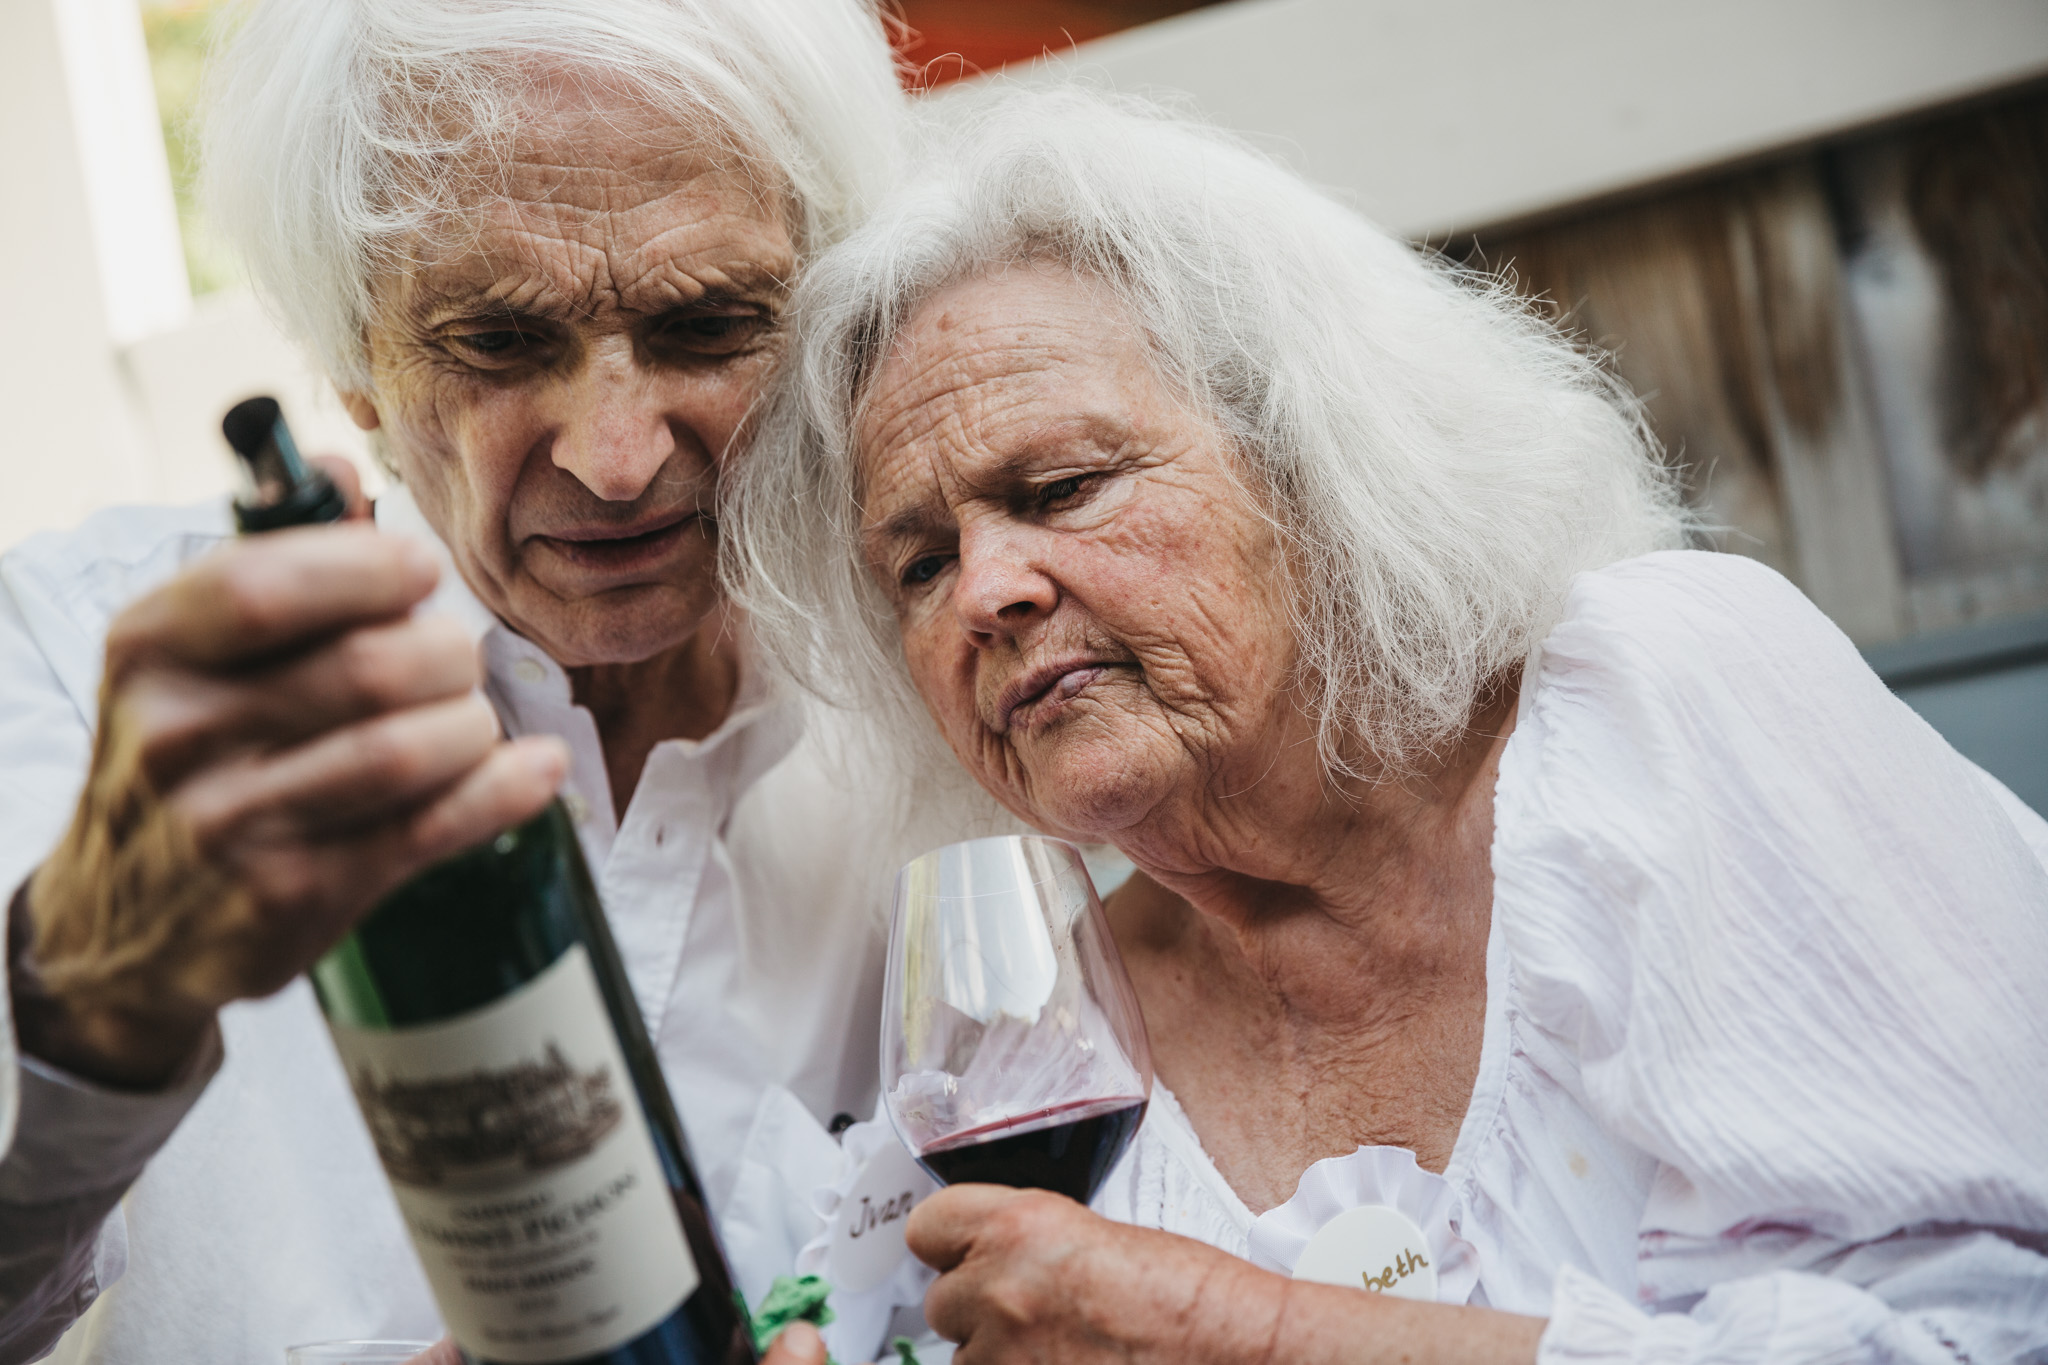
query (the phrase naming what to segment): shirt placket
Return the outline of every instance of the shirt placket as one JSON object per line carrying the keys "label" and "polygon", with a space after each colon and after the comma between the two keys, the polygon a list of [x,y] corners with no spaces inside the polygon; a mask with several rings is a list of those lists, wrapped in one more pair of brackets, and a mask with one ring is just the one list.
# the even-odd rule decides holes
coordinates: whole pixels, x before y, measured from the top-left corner
{"label": "shirt placket", "polygon": [[489,631],[484,641],[487,675],[486,692],[510,735],[552,734],[564,740],[570,748],[570,765],[559,793],[593,871],[599,873],[607,865],[617,830],[601,739],[591,713],[574,702],[570,680],[560,667],[537,648],[501,626]]}
{"label": "shirt placket", "polygon": [[706,863],[723,816],[718,770],[721,756],[688,741],[666,741],[651,751],[599,881],[610,919],[651,1036],[659,1038],[697,906]]}

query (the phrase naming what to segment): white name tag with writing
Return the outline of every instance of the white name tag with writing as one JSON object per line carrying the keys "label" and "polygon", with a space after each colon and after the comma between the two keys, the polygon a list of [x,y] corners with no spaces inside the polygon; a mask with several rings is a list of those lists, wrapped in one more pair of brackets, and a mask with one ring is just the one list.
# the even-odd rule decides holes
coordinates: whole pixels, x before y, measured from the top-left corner
{"label": "white name tag with writing", "polygon": [[900,1144],[891,1142],[869,1160],[834,1216],[825,1274],[835,1289],[860,1294],[876,1287],[892,1275],[908,1253],[903,1228],[911,1210],[940,1187]]}
{"label": "white name tag with writing", "polygon": [[1308,1242],[1293,1270],[1295,1279],[1359,1288],[1409,1299],[1434,1301],[1437,1294],[1437,1275],[1423,1231],[1400,1211],[1386,1206],[1370,1205],[1348,1209],[1323,1226]]}

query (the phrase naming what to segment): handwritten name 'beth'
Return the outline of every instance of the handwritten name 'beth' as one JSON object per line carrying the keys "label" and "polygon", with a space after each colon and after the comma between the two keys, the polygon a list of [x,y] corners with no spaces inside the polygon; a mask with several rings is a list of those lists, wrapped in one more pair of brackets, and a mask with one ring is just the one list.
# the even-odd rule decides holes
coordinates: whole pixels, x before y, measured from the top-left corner
{"label": "handwritten name 'beth'", "polygon": [[1362,1272],[1364,1287],[1371,1292],[1383,1292],[1392,1289],[1397,1282],[1429,1264],[1425,1258],[1418,1253],[1403,1251],[1394,1265],[1383,1268],[1380,1274],[1376,1276],[1369,1272]]}
{"label": "handwritten name 'beth'", "polygon": [[907,1216],[915,1201],[911,1191],[905,1192],[876,1206],[868,1197],[862,1196],[861,1208],[853,1220],[848,1235],[856,1240],[865,1233]]}

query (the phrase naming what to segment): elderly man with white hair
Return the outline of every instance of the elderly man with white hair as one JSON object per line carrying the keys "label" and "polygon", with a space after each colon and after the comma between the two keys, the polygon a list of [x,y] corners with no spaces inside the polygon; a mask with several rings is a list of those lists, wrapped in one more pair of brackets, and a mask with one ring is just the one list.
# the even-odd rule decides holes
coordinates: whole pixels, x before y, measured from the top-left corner
{"label": "elderly man with white hair", "polygon": [[831,736],[767,687],[716,587],[715,491],[778,357],[780,310],[801,258],[842,236],[894,166],[903,100],[878,16],[860,0],[265,0],[225,53],[206,148],[217,214],[288,327],[314,351],[397,480],[369,521],[232,542],[226,505],[115,510],[0,561],[0,878],[12,898],[7,999],[0,1024],[0,1359],[274,1365],[288,1340],[438,1335],[435,1311],[301,971],[389,890],[430,863],[532,814],[559,788],[574,819],[744,1288],[756,1297],[792,1257],[777,1159],[834,1154],[819,1119],[872,1102],[877,889],[899,856],[874,819],[889,803],[832,786]]}

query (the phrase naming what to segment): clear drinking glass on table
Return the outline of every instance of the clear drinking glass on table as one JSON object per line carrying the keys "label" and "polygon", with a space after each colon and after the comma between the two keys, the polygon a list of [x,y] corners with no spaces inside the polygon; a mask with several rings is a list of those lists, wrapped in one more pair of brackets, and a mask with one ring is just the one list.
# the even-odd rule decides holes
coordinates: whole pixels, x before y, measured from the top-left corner
{"label": "clear drinking glass on table", "polygon": [[285,1354],[286,1365],[402,1365],[435,1344],[423,1341],[358,1340],[311,1343],[288,1347]]}
{"label": "clear drinking glass on table", "polygon": [[1053,1190],[1087,1204],[1138,1131],[1154,1077],[1142,1015],[1079,850],[1064,841],[1034,836],[1005,836],[950,845],[914,859],[898,875],[888,952],[880,1062],[886,1112],[911,1154],[942,1183],[985,1182]]}

